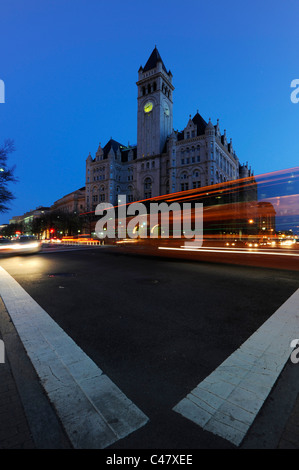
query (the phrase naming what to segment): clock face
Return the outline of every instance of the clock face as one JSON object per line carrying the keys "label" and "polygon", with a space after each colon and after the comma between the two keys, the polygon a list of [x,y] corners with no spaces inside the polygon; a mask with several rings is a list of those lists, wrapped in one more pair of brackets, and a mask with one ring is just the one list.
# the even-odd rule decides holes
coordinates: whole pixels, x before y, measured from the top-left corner
{"label": "clock face", "polygon": [[170,113],[169,108],[167,105],[165,105],[164,110],[165,115],[168,116],[169,116]]}
{"label": "clock face", "polygon": [[145,113],[149,113],[153,108],[153,103],[150,101],[149,101],[145,103],[144,107],[144,111]]}

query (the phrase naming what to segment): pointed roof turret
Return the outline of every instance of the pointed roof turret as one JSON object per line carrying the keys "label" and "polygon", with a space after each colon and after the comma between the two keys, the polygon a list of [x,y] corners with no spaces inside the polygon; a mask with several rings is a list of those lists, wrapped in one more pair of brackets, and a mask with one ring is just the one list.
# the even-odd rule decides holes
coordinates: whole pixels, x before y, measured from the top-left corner
{"label": "pointed roof turret", "polygon": [[197,127],[197,135],[203,135],[207,126],[207,122],[202,118],[197,109],[197,112],[193,118],[192,120]]}
{"label": "pointed roof turret", "polygon": [[166,68],[160,55],[156,46],[155,47],[150,56],[143,70],[143,72],[145,72],[155,68],[156,67],[158,62],[160,62],[162,63],[162,67],[165,72],[168,73]]}
{"label": "pointed roof turret", "polygon": [[207,125],[206,129],[209,129],[214,130],[214,127],[211,121],[211,118],[209,118],[209,121]]}
{"label": "pointed roof turret", "polygon": [[119,149],[125,148],[126,147],[122,144],[116,141],[111,137],[110,139],[104,147],[103,149],[104,157],[105,158],[107,158],[108,154],[111,153],[111,150],[115,155],[117,151]]}

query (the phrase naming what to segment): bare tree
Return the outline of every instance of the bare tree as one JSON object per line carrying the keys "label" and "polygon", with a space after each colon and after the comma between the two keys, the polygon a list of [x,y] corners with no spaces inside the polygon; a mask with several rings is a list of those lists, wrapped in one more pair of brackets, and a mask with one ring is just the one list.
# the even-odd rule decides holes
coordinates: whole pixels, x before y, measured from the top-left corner
{"label": "bare tree", "polygon": [[9,168],[7,164],[7,159],[9,154],[13,152],[15,149],[13,140],[9,139],[5,139],[4,144],[0,148],[0,212],[7,212],[9,208],[9,202],[15,198],[13,194],[8,188],[8,184],[11,182],[16,182],[17,180],[14,175],[15,167]]}

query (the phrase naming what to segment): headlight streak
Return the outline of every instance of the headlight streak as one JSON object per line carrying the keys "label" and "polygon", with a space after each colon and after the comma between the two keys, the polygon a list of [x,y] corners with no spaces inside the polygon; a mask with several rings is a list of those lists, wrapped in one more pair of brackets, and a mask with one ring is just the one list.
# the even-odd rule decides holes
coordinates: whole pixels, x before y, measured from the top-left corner
{"label": "headlight streak", "polygon": [[266,256],[288,256],[299,257],[299,254],[297,254],[286,252],[288,253],[262,251],[251,249],[240,249],[236,250],[231,248],[224,249],[219,247],[219,248],[213,247],[215,248],[188,248],[182,247],[178,248],[172,247],[165,247],[159,246],[158,249],[163,250],[187,251],[200,253],[199,252],[205,253],[204,252],[210,253],[243,254],[268,255]]}
{"label": "headlight streak", "polygon": [[31,242],[33,243],[28,243],[24,244],[20,243],[16,244],[12,244],[11,247],[13,249],[19,250],[19,249],[23,250],[23,249],[25,250],[33,248],[36,248],[40,245],[36,242]]}

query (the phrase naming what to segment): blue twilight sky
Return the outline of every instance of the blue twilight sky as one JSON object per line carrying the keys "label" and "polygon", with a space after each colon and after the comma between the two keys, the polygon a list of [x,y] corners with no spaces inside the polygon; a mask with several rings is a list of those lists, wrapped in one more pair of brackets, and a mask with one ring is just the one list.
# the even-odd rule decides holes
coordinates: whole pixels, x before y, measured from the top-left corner
{"label": "blue twilight sky", "polygon": [[211,117],[213,124],[219,117],[221,130],[226,130],[242,163],[248,161],[256,174],[298,166],[299,157],[299,105],[291,102],[291,80],[299,78],[299,0],[212,0],[152,0],[148,1],[132,0],[0,0],[0,38],[1,48],[0,77],[5,83],[5,103],[0,105],[0,143],[7,138],[14,138],[17,151],[10,157],[10,164],[16,164],[16,172],[19,182],[11,187],[17,197],[7,214],[0,214],[0,223],[7,223],[13,215],[20,215],[40,205],[48,206],[64,195],[85,185],[85,161],[90,151],[94,155],[100,142],[103,147],[111,137],[124,144],[135,144],[137,139],[137,82],[139,65],[144,65],[156,44],[166,66],[173,73],[174,95],[174,128],[181,130],[186,126],[189,114],[194,115],[197,109],[206,121]]}

